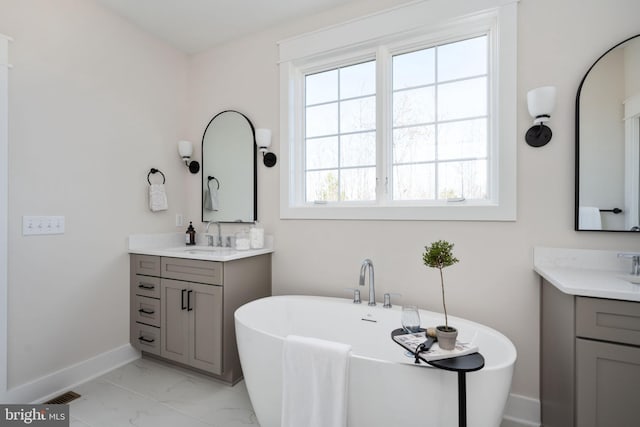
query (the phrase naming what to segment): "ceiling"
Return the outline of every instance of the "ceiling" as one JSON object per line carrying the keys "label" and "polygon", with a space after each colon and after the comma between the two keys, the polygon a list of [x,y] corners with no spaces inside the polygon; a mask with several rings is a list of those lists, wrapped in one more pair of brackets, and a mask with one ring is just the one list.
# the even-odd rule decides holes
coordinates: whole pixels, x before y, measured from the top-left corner
{"label": "ceiling", "polygon": [[198,53],[218,44],[272,27],[288,21],[336,7],[357,0],[94,0],[119,14],[134,24],[186,53]]}

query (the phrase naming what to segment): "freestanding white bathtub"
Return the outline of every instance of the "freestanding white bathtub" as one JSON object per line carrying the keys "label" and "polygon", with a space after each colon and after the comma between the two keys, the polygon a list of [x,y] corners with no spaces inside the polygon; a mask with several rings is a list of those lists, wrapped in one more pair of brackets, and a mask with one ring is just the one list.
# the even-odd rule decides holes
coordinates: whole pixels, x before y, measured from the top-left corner
{"label": "freestanding white bathtub", "polygon": [[[458,425],[457,374],[431,367],[425,364],[414,365],[412,357],[407,357],[403,349],[391,340],[390,332],[400,326],[400,306],[386,309],[380,304],[371,308],[364,303],[358,306],[346,299],[305,296],[276,296],[253,301],[239,308],[235,313],[236,334],[241,363],[248,392],[261,427],[281,427],[282,351],[284,338],[291,334],[352,344],[352,358],[350,362],[348,427],[453,427]],[[459,329],[459,340],[476,342],[486,361],[483,370],[467,374],[467,426],[472,427],[496,427],[500,425],[511,383],[516,351],[510,340],[500,333],[488,327],[449,315],[449,323]],[[443,321],[443,314],[420,310],[422,327],[441,325]]]}

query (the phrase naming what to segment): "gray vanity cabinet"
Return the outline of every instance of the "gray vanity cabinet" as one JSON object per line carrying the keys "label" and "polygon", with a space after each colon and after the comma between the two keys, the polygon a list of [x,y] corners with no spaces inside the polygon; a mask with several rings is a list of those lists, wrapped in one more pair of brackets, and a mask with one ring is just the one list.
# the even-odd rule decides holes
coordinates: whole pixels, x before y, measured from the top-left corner
{"label": "gray vanity cabinet", "polygon": [[266,254],[223,262],[131,254],[131,328],[130,339],[132,346],[147,354],[158,356],[165,360],[202,371],[223,381],[233,384],[240,380],[242,376],[235,335],[234,313],[237,308],[249,301],[271,295],[271,254]]}
{"label": "gray vanity cabinet", "polygon": [[150,354],[160,355],[161,345],[161,337],[160,322],[161,318],[160,295],[160,257],[141,255],[131,256],[130,290],[131,322],[130,341],[135,348]]}
{"label": "gray vanity cabinet", "polygon": [[640,302],[635,302],[576,296],[563,293],[547,281],[543,280],[541,298],[541,391],[542,425],[546,427],[628,427],[637,426],[640,418],[640,407],[637,400],[637,389],[640,382]]}
{"label": "gray vanity cabinet", "polygon": [[222,286],[200,284],[162,278],[161,282],[162,306],[163,315],[162,323],[161,356],[165,358],[189,365],[216,374],[221,374],[222,322]]}

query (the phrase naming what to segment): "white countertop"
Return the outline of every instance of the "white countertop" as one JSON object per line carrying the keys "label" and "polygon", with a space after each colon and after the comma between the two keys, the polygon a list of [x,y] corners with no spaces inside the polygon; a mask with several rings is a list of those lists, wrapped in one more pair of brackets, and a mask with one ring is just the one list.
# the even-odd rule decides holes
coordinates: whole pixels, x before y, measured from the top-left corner
{"label": "white countertop", "polygon": [[240,250],[236,250],[232,248],[215,248],[200,244],[193,246],[186,246],[184,243],[184,233],[165,233],[163,234],[140,234],[128,236],[128,252],[132,254],[137,254],[192,259],[224,262],[236,260],[254,256],[268,254],[274,252],[273,247],[273,236],[265,236],[265,247],[260,249]]}
{"label": "white countertop", "polygon": [[640,281],[640,277],[628,275],[631,269],[631,260],[626,258],[619,258],[618,253],[626,253],[630,251],[607,251],[535,247],[534,252],[534,270],[541,276],[565,294],[640,302],[640,284],[635,284],[630,281]]}

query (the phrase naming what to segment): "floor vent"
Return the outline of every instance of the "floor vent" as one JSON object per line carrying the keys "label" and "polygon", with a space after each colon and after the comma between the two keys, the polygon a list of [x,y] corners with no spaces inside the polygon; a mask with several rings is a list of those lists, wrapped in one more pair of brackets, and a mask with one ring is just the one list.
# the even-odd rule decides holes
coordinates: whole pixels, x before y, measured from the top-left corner
{"label": "floor vent", "polygon": [[44,402],[44,404],[67,404],[76,399],[82,396],[72,391],[70,391]]}

